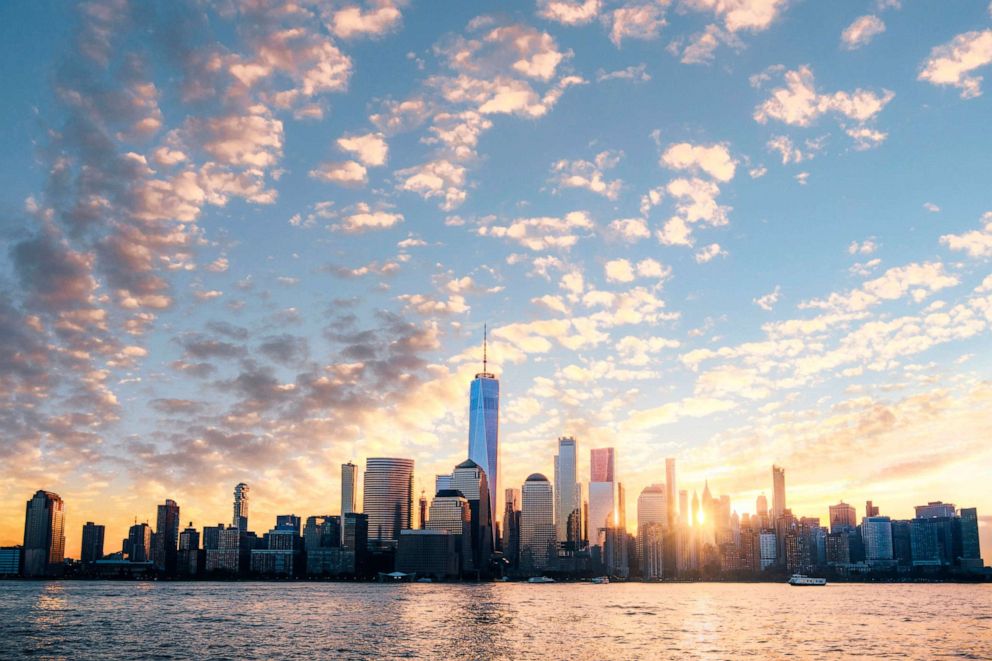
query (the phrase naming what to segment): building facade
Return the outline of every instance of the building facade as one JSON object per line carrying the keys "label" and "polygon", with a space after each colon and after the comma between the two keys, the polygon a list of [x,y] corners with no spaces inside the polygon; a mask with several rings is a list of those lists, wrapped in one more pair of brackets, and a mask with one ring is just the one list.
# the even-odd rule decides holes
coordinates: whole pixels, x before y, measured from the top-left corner
{"label": "building facade", "polygon": [[520,520],[520,568],[526,571],[538,571],[551,567],[556,554],[556,540],[555,536],[553,490],[551,484],[543,474],[535,473],[529,476],[522,486],[522,504]]}
{"label": "building facade", "polygon": [[395,546],[401,530],[412,528],[414,507],[413,500],[414,460],[399,458],[367,458],[363,490],[363,509],[368,518],[368,533],[370,541]]}
{"label": "building facade", "polygon": [[23,551],[23,576],[28,577],[43,577],[61,575],[63,568],[65,543],[64,528],[64,503],[59,495],[52,492],[38,490],[26,505]]}

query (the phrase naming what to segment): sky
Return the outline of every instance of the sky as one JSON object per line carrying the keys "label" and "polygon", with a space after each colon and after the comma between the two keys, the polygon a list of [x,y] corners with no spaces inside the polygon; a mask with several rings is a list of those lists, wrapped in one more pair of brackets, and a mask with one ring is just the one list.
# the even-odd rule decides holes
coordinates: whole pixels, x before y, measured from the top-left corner
{"label": "sky", "polygon": [[155,522],[155,505],[171,497],[196,527],[230,521],[233,485],[252,485],[251,528],[264,533],[282,513],[338,513],[341,462],[375,456],[408,456],[416,461],[417,495],[467,456],[468,383],[481,368],[483,324],[489,325],[488,366],[501,380],[501,487],[518,486],[533,471],[551,475],[558,436],[578,439],[580,480],[587,481],[589,449],[614,446],[631,521],[640,489],[664,480],[664,457],[678,459],[678,488],[730,495],[737,513],[753,512],[757,494],[771,495],[771,464],[785,466],[789,507],[826,523],[829,504],[872,500],[893,517],[910,518],[913,506],[937,499],[980,510],[984,558],[992,556],[992,350],[992,81],[992,8],[986,0],[728,0],[473,2],[137,2],[96,0],[84,3],[39,2],[0,5],[0,239],[0,544],[20,543],[25,502],[40,488],[65,499],[67,553],[77,555],[84,521],[106,524],[109,552],[134,520]]}

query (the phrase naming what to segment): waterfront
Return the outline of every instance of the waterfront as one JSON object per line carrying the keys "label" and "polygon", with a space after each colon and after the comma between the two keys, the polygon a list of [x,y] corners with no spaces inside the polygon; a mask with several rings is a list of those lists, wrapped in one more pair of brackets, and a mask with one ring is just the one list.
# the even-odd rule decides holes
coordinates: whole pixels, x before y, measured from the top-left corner
{"label": "waterfront", "polygon": [[29,582],[0,582],[0,658],[110,659],[115,658],[504,658],[508,659],[791,658],[992,658],[992,585],[924,584],[852,584],[802,589],[775,584],[546,584],[417,584],[277,583]]}

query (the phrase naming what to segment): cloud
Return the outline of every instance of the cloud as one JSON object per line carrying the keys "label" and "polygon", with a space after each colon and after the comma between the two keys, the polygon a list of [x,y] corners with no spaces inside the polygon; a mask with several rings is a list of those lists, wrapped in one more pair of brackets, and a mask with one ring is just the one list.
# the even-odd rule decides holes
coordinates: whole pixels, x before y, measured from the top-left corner
{"label": "cloud", "polygon": [[398,189],[417,193],[426,199],[443,198],[442,209],[451,210],[460,206],[466,197],[465,183],[466,171],[464,167],[444,159],[425,163],[421,165],[399,170],[395,173],[400,179]]}
{"label": "cloud", "polygon": [[620,70],[608,71],[601,69],[597,70],[596,77],[596,82],[605,82],[613,80],[629,80],[636,83],[641,82],[647,82],[651,80],[651,76],[646,70],[646,64],[642,63],[638,65],[632,65]]}
{"label": "cloud", "polygon": [[362,185],[367,183],[367,168],[356,161],[345,161],[343,162],[331,162],[320,164],[317,168],[310,170],[309,176],[330,183],[334,183],[342,185]]}
{"label": "cloud", "polygon": [[964,252],[974,258],[982,258],[992,256],[992,212],[986,212],[982,217],[982,229],[974,230],[960,234],[948,234],[940,236],[940,242],[951,250]]}
{"label": "cloud", "polygon": [[937,213],[941,211],[939,206],[931,202],[925,202],[922,207],[929,212],[933,213]]}
{"label": "cloud", "polygon": [[633,411],[621,427],[633,431],[641,431],[676,422],[684,418],[700,418],[735,409],[738,405],[733,401],[707,397],[690,397],[649,409]]}
{"label": "cloud", "polygon": [[630,282],[634,280],[634,270],[629,260],[625,259],[611,260],[605,263],[604,268],[606,277],[609,282]]}
{"label": "cloud", "polygon": [[707,11],[711,12],[723,20],[726,28],[732,32],[745,31],[762,31],[768,29],[781,13],[789,5],[789,0],[682,0],[682,6],[697,11]]}
{"label": "cloud", "polygon": [[805,64],[798,69],[784,72],[785,86],[773,89],[769,98],[756,107],[753,116],[756,121],[763,124],[773,120],[796,126],[809,127],[820,117],[826,114],[835,114],[861,125],[875,117],[894,97],[894,93],[888,90],[878,93],[858,88],[852,92],[840,91],[823,95],[817,91],[812,70]]}
{"label": "cloud", "polygon": [[678,143],[670,146],[661,157],[661,164],[672,169],[696,171],[701,170],[721,182],[728,182],[734,177],[737,161],[733,160],[725,144],[703,145],[693,145],[689,143]]}
{"label": "cloud", "polygon": [[720,192],[719,187],[713,182],[697,178],[678,178],[669,183],[666,190],[676,201],[676,214],[669,218],[657,234],[660,241],[666,245],[677,245],[692,246],[694,242],[692,225],[697,224],[716,227],[728,224],[729,207],[718,204],[716,199]]}
{"label": "cloud", "polygon": [[781,287],[777,285],[776,286],[773,291],[756,298],[752,299],[753,303],[765,311],[772,311],[774,307],[780,299]]}
{"label": "cloud", "polygon": [[367,11],[356,5],[347,6],[330,13],[328,24],[331,31],[335,36],[344,39],[353,39],[363,37],[371,37],[375,38],[383,36],[398,29],[402,20],[402,15],[398,7],[404,3],[390,1],[378,2],[375,7]]}
{"label": "cloud", "polygon": [[543,18],[566,25],[583,25],[595,20],[599,13],[601,6],[601,0],[538,0],[538,15]]}
{"label": "cloud", "polygon": [[658,37],[662,28],[667,24],[662,6],[657,3],[646,2],[642,4],[630,4],[617,8],[607,15],[610,28],[610,39],[619,49],[624,39],[652,40]]}
{"label": "cloud", "polygon": [[715,51],[722,43],[739,50],[743,48],[743,42],[733,33],[725,30],[714,24],[709,24],[703,31],[696,33],[685,39],[677,39],[670,44],[668,50],[675,55],[681,55],[681,63],[686,64],[708,64],[713,61]]}
{"label": "cloud", "polygon": [[890,268],[880,277],[866,282],[859,288],[843,294],[833,293],[826,299],[814,299],[800,304],[800,308],[816,308],[841,312],[859,312],[874,306],[885,300],[896,300],[910,293],[915,301],[920,302],[931,293],[957,285],[961,282],[957,276],[946,273],[943,263],[931,262],[918,263],[914,262],[903,266]]}
{"label": "cloud", "polygon": [[343,222],[332,226],[332,230],[348,233],[361,233],[366,231],[388,229],[402,222],[404,218],[402,214],[381,209],[373,209],[368,203],[358,203],[349,211],[342,215]]}
{"label": "cloud", "polygon": [[381,133],[370,133],[362,135],[348,136],[337,139],[337,145],[341,150],[351,153],[365,166],[380,166],[385,165],[388,157],[388,145]]}
{"label": "cloud", "polygon": [[533,251],[552,249],[568,250],[577,243],[583,230],[591,230],[595,224],[585,211],[573,211],[562,217],[542,217],[520,218],[505,226],[494,225],[479,227],[478,235],[509,239]]}
{"label": "cloud", "polygon": [[932,48],[928,59],[922,64],[918,79],[923,80],[935,85],[949,85],[960,88],[962,98],[969,99],[980,96],[982,92],[981,88],[982,76],[972,73],[976,70],[992,63],[992,28],[981,31],[972,31],[958,35],[946,44]]}
{"label": "cloud", "polygon": [[627,218],[612,221],[609,226],[609,230],[616,236],[626,242],[633,243],[643,239],[649,238],[651,234],[646,221],[640,218]]}
{"label": "cloud", "polygon": [[844,48],[848,50],[854,50],[866,45],[871,42],[874,37],[885,31],[885,24],[880,18],[874,15],[864,15],[854,20],[841,34],[841,42]]}
{"label": "cloud", "polygon": [[852,255],[871,255],[879,248],[873,236],[860,243],[856,241],[852,241],[848,247],[847,252]]}
{"label": "cloud", "polygon": [[695,253],[694,258],[697,263],[705,263],[710,261],[718,256],[725,256],[729,253],[722,249],[720,245],[716,243],[712,243],[702,248]]}
{"label": "cloud", "polygon": [[596,155],[594,162],[583,160],[560,160],[553,164],[551,170],[554,177],[553,181],[561,188],[582,188],[603,196],[611,200],[617,200],[623,183],[620,179],[606,180],[604,170],[610,169],[616,166],[623,154],[622,152],[603,151]]}

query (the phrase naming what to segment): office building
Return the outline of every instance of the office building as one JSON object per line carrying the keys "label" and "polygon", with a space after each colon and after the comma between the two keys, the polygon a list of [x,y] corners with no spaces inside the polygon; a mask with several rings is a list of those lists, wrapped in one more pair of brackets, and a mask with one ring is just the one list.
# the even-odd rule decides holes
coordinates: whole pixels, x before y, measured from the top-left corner
{"label": "office building", "polygon": [[602,547],[605,542],[605,532],[607,528],[618,525],[617,496],[615,477],[615,448],[599,448],[590,450],[590,481],[588,489],[589,505],[588,539],[590,546],[597,546]]}
{"label": "office building", "polygon": [[395,564],[396,571],[415,574],[419,576],[439,580],[458,577],[459,573],[459,554],[456,547],[456,536],[445,530],[402,530],[399,538]]}
{"label": "office building", "polygon": [[977,508],[961,508],[959,522],[961,542],[961,566],[970,569],[981,569],[983,565],[980,547]]}
{"label": "office building", "polygon": [[502,552],[511,569],[517,567],[519,558],[520,538],[520,490],[516,488],[506,488],[505,493],[502,533]]}
{"label": "office building", "polygon": [[[671,512],[667,500],[667,485],[653,484],[644,488],[638,497],[637,504],[637,555],[642,560],[641,565],[642,573],[646,572],[645,565],[645,557],[648,552],[646,545],[649,526],[656,524],[659,530],[653,530],[652,535],[664,538],[664,532],[668,527],[669,516]],[[659,571],[662,564],[660,559],[656,564]],[[645,573],[645,577],[656,578],[661,576],[649,576]]]}
{"label": "office building", "polygon": [[864,545],[866,562],[872,566],[878,565],[889,566],[893,564],[893,545],[891,519],[886,516],[874,516],[864,518],[861,525],[861,534]]}
{"label": "office building", "polygon": [[933,501],[925,505],[915,506],[916,519],[948,517],[954,517],[956,513],[955,504],[945,503],[941,501]]}
{"label": "office building", "polygon": [[550,567],[557,554],[555,537],[553,492],[552,485],[543,474],[534,473],[527,478],[521,489],[522,503],[520,522],[520,568],[526,571],[539,571]]}
{"label": "office building", "polygon": [[252,545],[248,542],[249,538],[237,525],[224,528],[222,524],[217,527],[216,534],[216,548],[207,548],[205,555],[205,572],[210,573],[219,573],[231,575],[236,575],[248,569],[250,565],[250,554]]}
{"label": "office building", "polygon": [[830,528],[831,533],[854,530],[857,525],[857,519],[856,510],[853,506],[841,501],[838,505],[829,506]]}
{"label": "office building", "polygon": [[426,529],[431,530],[445,530],[454,535],[471,535],[471,514],[469,502],[459,490],[447,489],[437,493],[431,502]]}
{"label": "office building", "polygon": [[350,461],[341,465],[341,515],[357,511],[357,466]]}
{"label": "office building", "polygon": [[233,513],[232,525],[237,528],[243,531],[248,531],[249,503],[249,497],[250,489],[248,485],[244,483],[240,483],[236,485],[234,492]]}
{"label": "office building", "polygon": [[[488,520],[481,523],[490,535],[489,548],[495,548],[496,517],[497,513],[500,476],[499,467],[499,383],[494,374],[488,372],[487,353],[487,338],[484,331],[483,370],[475,375],[470,387],[469,428],[468,459],[474,462],[485,475],[488,488]],[[468,495],[456,485],[451,487],[460,490],[471,500]]]}
{"label": "office building", "polygon": [[782,516],[787,508],[786,503],[785,478],[785,470],[784,468],[773,465],[772,469],[773,485],[773,498],[772,515],[774,519]]}
{"label": "office building", "polygon": [[176,568],[176,573],[181,576],[197,576],[203,571],[205,560],[204,552],[200,548],[200,533],[194,528],[191,521],[188,526],[179,534]]}
{"label": "office building", "polygon": [[80,552],[80,560],[84,565],[88,565],[102,558],[104,554],[104,547],[105,527],[91,522],[86,522],[82,529],[82,540]]}
{"label": "office building", "polygon": [[676,458],[665,458],[666,477],[666,481],[664,485],[665,491],[666,524],[668,528],[673,528],[677,522],[678,514],[676,511],[676,499],[678,495],[676,480]]}
{"label": "office building", "polygon": [[152,531],[150,527],[147,523],[136,523],[130,527],[126,544],[125,552],[130,562],[136,562],[143,563],[151,561],[152,547],[151,549]]}
{"label": "office building", "polygon": [[666,527],[661,523],[653,521],[638,526],[638,541],[637,552],[640,563],[641,576],[646,579],[659,579],[663,577],[664,563],[663,547]]}
{"label": "office building", "polygon": [[763,530],[759,533],[759,546],[760,568],[763,571],[770,567],[775,566],[778,562],[778,545],[776,535],[773,531]]}
{"label": "office building", "polygon": [[22,575],[22,567],[23,547],[19,546],[5,546],[0,548],[0,577],[16,577]]}
{"label": "office building", "polygon": [[873,504],[873,501],[870,500],[866,501],[865,516],[866,518],[870,517],[879,516],[879,507]]}
{"label": "office building", "polygon": [[157,506],[157,524],[155,534],[155,543],[153,547],[153,553],[156,569],[160,572],[170,575],[176,573],[179,530],[180,525],[179,518],[180,508],[174,500],[167,499],[164,504]]}
{"label": "office building", "polygon": [[28,577],[41,577],[62,575],[65,545],[64,526],[64,503],[58,494],[40,490],[26,503],[23,549],[23,576]]}
{"label": "office building", "polygon": [[413,459],[395,458],[367,458],[364,477],[363,498],[363,509],[368,518],[369,532],[369,539],[381,544],[395,546],[400,530],[411,529],[413,521],[413,497],[414,463]]}
{"label": "office building", "polygon": [[558,441],[558,452],[554,458],[555,480],[555,514],[556,536],[559,543],[563,543],[570,552],[578,550],[581,539],[581,494],[577,477],[577,441],[570,437],[560,437]]}

